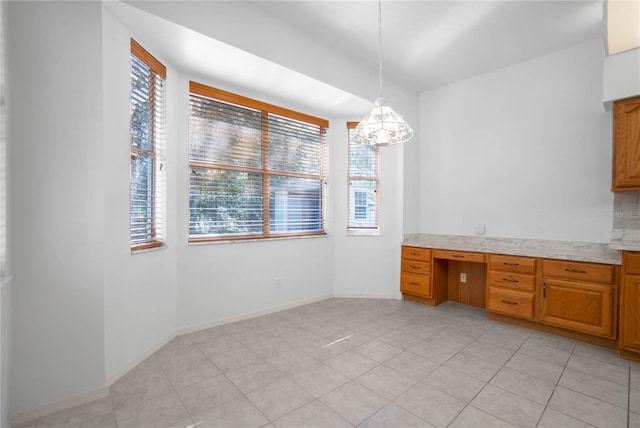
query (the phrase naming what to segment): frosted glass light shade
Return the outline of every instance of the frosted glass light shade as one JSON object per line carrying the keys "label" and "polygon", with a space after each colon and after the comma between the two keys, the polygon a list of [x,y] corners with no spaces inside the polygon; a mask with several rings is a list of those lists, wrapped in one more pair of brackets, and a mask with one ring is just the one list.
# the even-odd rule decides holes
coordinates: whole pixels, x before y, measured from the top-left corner
{"label": "frosted glass light shade", "polygon": [[413,135],[413,131],[400,115],[399,115],[390,107],[386,106],[384,98],[378,98],[370,110],[359,123],[354,130],[353,139],[356,143],[372,146],[389,146],[408,141]]}

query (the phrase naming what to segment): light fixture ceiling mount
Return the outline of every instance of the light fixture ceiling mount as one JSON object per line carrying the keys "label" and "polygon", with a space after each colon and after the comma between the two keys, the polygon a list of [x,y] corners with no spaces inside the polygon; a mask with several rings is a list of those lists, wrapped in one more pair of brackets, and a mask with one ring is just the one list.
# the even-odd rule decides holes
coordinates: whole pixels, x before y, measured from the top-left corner
{"label": "light fixture ceiling mount", "polygon": [[378,0],[378,34],[379,56],[379,96],[369,111],[359,123],[353,133],[353,138],[354,142],[374,147],[383,146],[389,146],[408,141],[413,135],[413,131],[400,115],[395,112],[392,108],[386,105],[383,95],[383,78],[382,67],[383,63],[382,48],[382,13],[381,0]]}

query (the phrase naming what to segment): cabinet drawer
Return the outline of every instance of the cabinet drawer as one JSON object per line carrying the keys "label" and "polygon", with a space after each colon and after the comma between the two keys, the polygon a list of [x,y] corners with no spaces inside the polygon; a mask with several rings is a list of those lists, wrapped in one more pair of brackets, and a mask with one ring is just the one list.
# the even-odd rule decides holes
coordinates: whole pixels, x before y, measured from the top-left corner
{"label": "cabinet drawer", "polygon": [[409,260],[403,259],[401,265],[403,272],[426,275],[430,275],[430,266],[431,266],[430,262],[419,261],[415,260]]}
{"label": "cabinet drawer", "polygon": [[525,275],[505,272],[493,271],[489,271],[488,279],[489,284],[487,285],[493,286],[506,287],[525,291],[534,292],[535,290],[535,276],[531,275]]}
{"label": "cabinet drawer", "polygon": [[575,262],[543,260],[542,268],[543,276],[578,280],[582,281],[612,284],[614,279],[614,270],[613,266],[607,265]]}
{"label": "cabinet drawer", "polygon": [[531,274],[535,274],[535,264],[536,260],[532,258],[512,256],[494,255],[489,255],[489,269],[498,271]]}
{"label": "cabinet drawer", "polygon": [[412,274],[408,273],[402,273],[401,278],[401,291],[406,293],[415,294],[430,298],[431,297],[431,293],[430,276]]}
{"label": "cabinet drawer", "polygon": [[625,269],[627,273],[640,274],[640,254],[634,253],[626,253],[625,257],[623,261]]}
{"label": "cabinet drawer", "polygon": [[511,316],[529,319],[533,319],[534,309],[534,294],[519,291],[511,290],[495,287],[489,287],[488,291],[487,306],[487,311],[499,313]]}
{"label": "cabinet drawer", "polygon": [[431,257],[431,250],[423,248],[415,247],[402,247],[402,257],[403,259],[423,261],[430,261]]}
{"label": "cabinet drawer", "polygon": [[439,250],[434,250],[434,258],[472,262],[476,262],[483,263],[486,261],[486,254],[467,252],[461,251]]}

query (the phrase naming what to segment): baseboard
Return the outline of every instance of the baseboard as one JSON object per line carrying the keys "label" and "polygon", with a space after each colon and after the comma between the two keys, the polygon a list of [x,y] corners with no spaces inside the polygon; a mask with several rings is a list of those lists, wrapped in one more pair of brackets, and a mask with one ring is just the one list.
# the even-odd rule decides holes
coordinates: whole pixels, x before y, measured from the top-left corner
{"label": "baseboard", "polygon": [[334,297],[339,298],[356,298],[377,299],[391,299],[400,300],[402,297],[395,293],[334,293]]}
{"label": "baseboard", "polygon": [[53,402],[28,410],[14,414],[10,416],[10,426],[14,426],[33,421],[43,416],[49,415],[61,411],[107,397],[109,393],[109,389],[106,385],[89,391],[65,398],[61,400]]}
{"label": "baseboard", "polygon": [[107,376],[105,380],[105,384],[107,388],[111,386],[130,371],[172,340],[172,339],[176,337],[176,333],[174,331],[163,339],[141,354],[131,362],[122,367],[112,374]]}
{"label": "baseboard", "polygon": [[334,295],[326,295],[297,301],[281,305],[270,307],[263,310],[245,313],[239,315],[208,322],[196,324],[178,329],[175,334],[178,336],[199,331],[206,329],[228,324],[235,322],[242,321],[260,316],[267,315],[285,310],[294,308],[314,303],[334,297]]}

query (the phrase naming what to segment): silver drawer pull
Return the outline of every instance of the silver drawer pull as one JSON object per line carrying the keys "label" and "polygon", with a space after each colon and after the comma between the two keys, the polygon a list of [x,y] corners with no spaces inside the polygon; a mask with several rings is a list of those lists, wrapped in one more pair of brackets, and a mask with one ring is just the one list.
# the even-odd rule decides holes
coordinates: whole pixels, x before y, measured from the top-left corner
{"label": "silver drawer pull", "polygon": [[452,257],[455,258],[466,258],[464,257],[466,256],[462,255],[453,254]]}
{"label": "silver drawer pull", "polygon": [[507,262],[503,262],[503,265],[510,266],[518,266],[521,264],[517,263]]}
{"label": "silver drawer pull", "polygon": [[419,266],[410,265],[410,268],[413,269],[417,270],[421,270],[421,267]]}
{"label": "silver drawer pull", "polygon": [[422,284],[415,282],[409,282],[410,285],[416,286],[420,286]]}
{"label": "silver drawer pull", "polygon": [[574,273],[584,273],[582,274],[588,273],[584,270],[582,270],[567,268],[563,269],[567,272]]}
{"label": "silver drawer pull", "polygon": [[419,253],[411,252],[410,255],[415,256],[421,256],[422,254],[423,253]]}
{"label": "silver drawer pull", "polygon": [[518,283],[519,281],[520,280],[509,278],[503,278],[502,280],[506,282],[514,283]]}
{"label": "silver drawer pull", "polygon": [[516,302],[504,300],[502,300],[503,303],[511,305],[517,305],[518,303]]}

